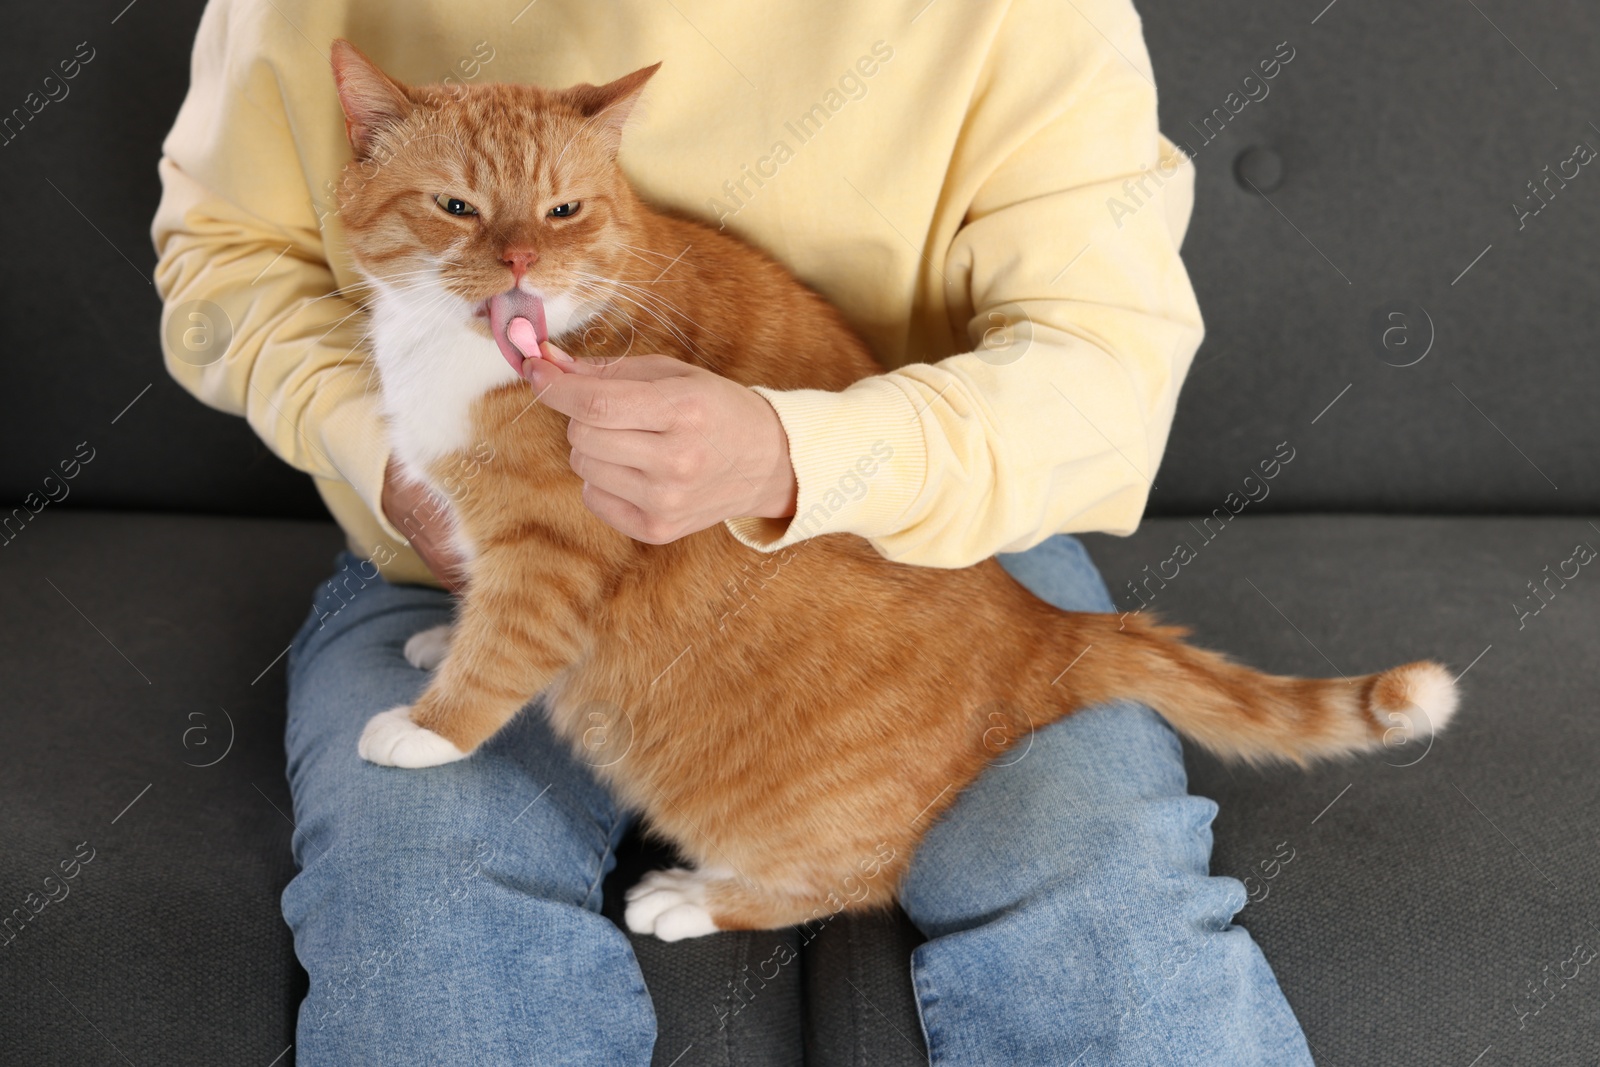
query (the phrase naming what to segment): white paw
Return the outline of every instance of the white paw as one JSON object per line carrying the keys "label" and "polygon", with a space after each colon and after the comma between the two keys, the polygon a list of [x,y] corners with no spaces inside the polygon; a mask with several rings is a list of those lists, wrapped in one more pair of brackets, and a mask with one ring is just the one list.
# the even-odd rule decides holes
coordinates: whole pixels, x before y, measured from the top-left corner
{"label": "white paw", "polygon": [[680,869],[651,871],[626,892],[625,924],[634,933],[653,934],[665,942],[707,935],[718,930],[706,906],[706,877],[705,873]]}
{"label": "white paw", "polygon": [[364,760],[380,765],[415,769],[436,766],[462,759],[467,755],[445,738],[413,722],[410,716],[411,709],[405,705],[376,714],[366,725],[358,743],[358,753]]}
{"label": "white paw", "polygon": [[410,637],[404,645],[404,656],[408,663],[414,667],[426,671],[434,670],[443,660],[449,651],[452,629],[451,624],[444,624],[418,632]]}

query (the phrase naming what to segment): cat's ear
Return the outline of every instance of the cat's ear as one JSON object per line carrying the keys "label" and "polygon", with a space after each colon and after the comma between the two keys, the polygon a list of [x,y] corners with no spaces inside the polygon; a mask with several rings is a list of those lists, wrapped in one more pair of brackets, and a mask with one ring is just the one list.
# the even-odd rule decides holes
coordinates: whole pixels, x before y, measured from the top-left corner
{"label": "cat's ear", "polygon": [[346,118],[347,136],[357,157],[362,158],[369,154],[376,131],[407,118],[414,106],[403,85],[391,78],[347,40],[339,38],[332,43],[331,60],[341,106]]}
{"label": "cat's ear", "polygon": [[585,117],[593,120],[591,127],[597,130],[606,142],[611,153],[615,155],[620,145],[623,128],[645,85],[662,64],[658,62],[603,85],[580,84],[565,91],[568,98]]}

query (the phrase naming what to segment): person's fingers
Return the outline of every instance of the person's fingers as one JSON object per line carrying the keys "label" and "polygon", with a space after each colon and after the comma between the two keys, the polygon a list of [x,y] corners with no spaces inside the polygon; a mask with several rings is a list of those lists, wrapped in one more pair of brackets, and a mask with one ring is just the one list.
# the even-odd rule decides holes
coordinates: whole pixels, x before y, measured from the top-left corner
{"label": "person's fingers", "polygon": [[541,357],[524,358],[519,372],[537,391],[546,388],[560,374],[571,374],[608,380],[660,382],[670,378],[686,379],[699,369],[671,357],[657,354],[626,357],[573,357],[548,340],[540,349]]}
{"label": "person's fingers", "polygon": [[672,357],[660,354],[649,354],[640,356],[568,358],[573,362],[561,364],[564,370],[583,375],[618,380],[652,381],[664,378],[686,376],[694,370],[691,365]]}
{"label": "person's fingers", "polygon": [[567,436],[570,445],[583,454],[601,460],[645,470],[658,466],[664,445],[661,433],[657,431],[604,428],[574,419],[568,423]]}
{"label": "person's fingers", "polygon": [[531,384],[536,392],[544,388],[559,376],[565,373],[564,365],[557,364],[550,360],[536,356],[524,358],[519,369],[519,375]]}
{"label": "person's fingers", "polygon": [[[524,352],[524,358],[519,370],[521,376],[537,387],[543,386],[555,374],[568,372],[575,369],[579,361],[552,342],[546,341],[536,348],[518,349]],[[530,351],[534,351],[534,355],[526,355]]]}
{"label": "person's fingers", "polygon": [[588,484],[642,508],[647,505],[651,491],[651,480],[644,472],[636,468],[595,458],[589,455],[574,450],[568,458],[574,472]]}
{"label": "person's fingers", "polygon": [[624,534],[637,540],[649,543],[664,543],[672,538],[662,536],[663,532],[651,524],[642,510],[631,502],[591,483],[585,482],[583,490],[583,501],[590,511],[603,521]]}
{"label": "person's fingers", "polygon": [[650,381],[614,380],[536,367],[530,368],[529,379],[540,402],[568,416],[599,427],[655,431],[667,429],[678,417],[673,407]]}
{"label": "person's fingers", "polygon": [[540,351],[545,357],[559,364],[572,364],[576,362],[575,358],[548,340],[542,344]]}

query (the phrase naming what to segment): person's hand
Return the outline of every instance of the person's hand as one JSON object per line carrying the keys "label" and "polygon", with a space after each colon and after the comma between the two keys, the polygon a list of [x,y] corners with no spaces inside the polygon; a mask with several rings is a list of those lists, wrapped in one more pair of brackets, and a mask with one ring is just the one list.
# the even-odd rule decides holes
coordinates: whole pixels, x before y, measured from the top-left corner
{"label": "person's hand", "polygon": [[391,457],[386,468],[380,503],[385,515],[396,529],[408,535],[410,545],[431,571],[451,593],[460,593],[466,584],[465,560],[454,551],[446,534],[450,521],[447,501],[420,483],[407,479],[401,474],[397,463]]}
{"label": "person's hand", "polygon": [[797,488],[786,434],[774,408],[756,392],[710,371],[664,355],[647,355],[608,360],[577,360],[548,342],[539,347],[541,357],[524,359],[522,370],[542,402],[569,417],[570,467],[584,480],[583,497],[586,506],[606,523],[636,540],[661,545],[734,517],[786,517],[794,514]]}

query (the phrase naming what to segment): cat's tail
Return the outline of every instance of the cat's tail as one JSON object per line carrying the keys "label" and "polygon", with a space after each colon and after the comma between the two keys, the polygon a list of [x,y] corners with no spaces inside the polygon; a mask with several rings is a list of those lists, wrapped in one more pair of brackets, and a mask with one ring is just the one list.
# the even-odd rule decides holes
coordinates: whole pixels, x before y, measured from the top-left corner
{"label": "cat's tail", "polygon": [[1429,661],[1413,662],[1375,674],[1329,679],[1309,679],[1265,674],[1184,642],[1185,628],[1157,624],[1139,615],[1069,615],[1070,637],[1083,648],[1071,667],[1056,678],[1055,688],[1064,688],[1074,709],[1119,698],[1136,700],[1155,709],[1182,734],[1222,757],[1262,763],[1282,760],[1304,765],[1311,760],[1388,747],[1411,760],[1450,719],[1457,708],[1456,682],[1442,665]]}

